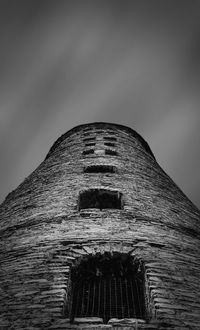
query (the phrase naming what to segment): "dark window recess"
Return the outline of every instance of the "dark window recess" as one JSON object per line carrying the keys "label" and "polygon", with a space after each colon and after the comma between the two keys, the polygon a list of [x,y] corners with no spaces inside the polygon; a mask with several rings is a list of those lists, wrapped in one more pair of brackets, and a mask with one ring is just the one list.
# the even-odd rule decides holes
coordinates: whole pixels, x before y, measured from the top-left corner
{"label": "dark window recess", "polygon": [[92,149],[87,149],[89,150],[84,150],[83,153],[83,155],[94,154],[94,150]]}
{"label": "dark window recess", "polygon": [[114,137],[104,137],[104,140],[112,141],[116,141],[118,140]]}
{"label": "dark window recess", "polygon": [[106,156],[107,155],[112,155],[117,156],[117,152],[113,150],[107,149],[105,151]]}
{"label": "dark window recess", "polygon": [[75,317],[98,317],[103,318],[105,324],[109,319],[114,318],[122,319],[123,318],[136,318],[145,319],[146,311],[144,293],[144,273],[140,264],[132,259],[130,255],[125,254],[115,253],[112,256],[109,252],[102,255],[92,256],[82,260],[79,265],[71,269],[71,300],[69,306],[69,312],[71,321],[72,323]]}
{"label": "dark window recess", "polygon": [[112,147],[113,147],[117,146],[113,143],[109,142],[105,142],[104,145]]}
{"label": "dark window recess", "polygon": [[97,144],[95,143],[86,143],[85,146],[87,147],[91,146],[95,146]]}
{"label": "dark window recess", "polygon": [[84,138],[83,140],[84,142],[89,141],[93,141],[97,138],[95,137],[87,137],[89,138]]}
{"label": "dark window recess", "polygon": [[115,168],[113,166],[107,165],[95,165],[87,167],[84,170],[85,173],[115,173]]}
{"label": "dark window recess", "polygon": [[79,201],[79,210],[83,209],[94,208],[101,209],[99,210],[106,209],[122,209],[122,195],[121,193],[117,191],[113,191],[102,189],[90,189],[92,190],[85,191],[81,193],[80,192]]}

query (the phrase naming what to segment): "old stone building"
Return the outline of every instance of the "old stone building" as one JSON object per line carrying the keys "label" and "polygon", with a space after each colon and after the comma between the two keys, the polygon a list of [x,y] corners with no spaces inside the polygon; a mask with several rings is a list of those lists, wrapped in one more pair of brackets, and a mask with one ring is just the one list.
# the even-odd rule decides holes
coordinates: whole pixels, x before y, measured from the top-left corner
{"label": "old stone building", "polygon": [[0,279],[1,283],[0,306],[0,329],[30,330],[49,329],[61,330],[68,329],[109,329],[122,330],[145,329],[200,329],[200,251],[199,246],[200,212],[160,167],[156,161],[148,145],[140,135],[133,130],[124,126],[106,123],[92,123],[73,128],[57,140],[42,163],[16,190],[9,194],[1,206],[0,214],[1,242],[1,254]]}

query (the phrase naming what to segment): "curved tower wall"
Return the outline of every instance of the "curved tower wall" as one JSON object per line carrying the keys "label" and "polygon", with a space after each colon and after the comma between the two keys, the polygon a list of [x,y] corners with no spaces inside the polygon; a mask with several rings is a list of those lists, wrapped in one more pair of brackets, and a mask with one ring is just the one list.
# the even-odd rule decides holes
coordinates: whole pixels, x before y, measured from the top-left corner
{"label": "curved tower wall", "polygon": [[[199,329],[200,319],[200,299],[199,284],[200,272],[199,237],[200,227],[198,210],[160,167],[156,161],[147,143],[134,131],[124,126],[105,123],[93,123],[76,127],[60,137],[52,147],[43,163],[14,191],[8,195],[1,207],[1,219],[0,223],[1,233],[1,259],[0,278],[1,284],[0,307],[0,329],[86,329],[89,323],[95,329],[173,329]],[[71,325],[66,308],[70,294],[70,268],[84,258],[107,253],[118,253],[131,255],[133,259],[140,261],[143,266],[147,316],[142,321],[135,318],[113,320],[108,324],[94,323],[92,319],[75,320]],[[109,208],[101,209],[93,207],[80,209],[80,192],[100,189],[121,194],[122,209]],[[85,173],[84,168],[96,165],[112,166],[114,173]],[[88,150],[93,150],[91,154]]]}

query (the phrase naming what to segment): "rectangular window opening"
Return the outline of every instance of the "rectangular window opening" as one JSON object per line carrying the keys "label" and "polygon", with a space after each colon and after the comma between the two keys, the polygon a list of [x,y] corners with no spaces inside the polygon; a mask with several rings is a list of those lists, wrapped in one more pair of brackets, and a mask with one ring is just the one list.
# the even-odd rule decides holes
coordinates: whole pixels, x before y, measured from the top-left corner
{"label": "rectangular window opening", "polygon": [[87,149],[89,150],[84,150],[82,153],[83,155],[94,154],[94,149]]}
{"label": "rectangular window opening", "polygon": [[87,147],[91,146],[95,146],[97,144],[95,143],[86,143],[85,146]]}
{"label": "rectangular window opening", "polygon": [[106,149],[105,152],[106,155],[110,155],[117,156],[118,155],[116,151],[110,149]]}
{"label": "rectangular window opening", "polygon": [[82,260],[79,265],[73,268],[71,272],[71,306],[69,315],[72,323],[74,318],[95,317],[102,318],[104,323],[106,323],[112,318],[124,319],[125,318],[136,318],[146,320],[145,286],[144,285],[144,271],[139,268],[139,262],[132,259],[129,255],[116,253],[112,255],[108,252],[104,254],[96,256],[91,256]]}
{"label": "rectangular window opening", "polygon": [[103,189],[92,189],[80,193],[79,198],[79,210],[83,209],[96,208],[101,210],[104,209],[122,209],[122,193],[118,192],[119,191],[114,191]]}
{"label": "rectangular window opening", "polygon": [[105,136],[104,139],[105,140],[112,141],[116,141],[118,140],[114,137]]}
{"label": "rectangular window opening", "polygon": [[87,137],[89,138],[84,138],[83,140],[84,142],[89,141],[93,141],[97,138],[95,137]]}
{"label": "rectangular window opening", "polygon": [[107,146],[111,147],[115,147],[117,146],[113,143],[109,142],[105,142],[104,145]]}
{"label": "rectangular window opening", "polygon": [[85,168],[84,169],[84,173],[115,173],[115,168],[113,166],[107,165],[91,165],[93,166],[89,166]]}

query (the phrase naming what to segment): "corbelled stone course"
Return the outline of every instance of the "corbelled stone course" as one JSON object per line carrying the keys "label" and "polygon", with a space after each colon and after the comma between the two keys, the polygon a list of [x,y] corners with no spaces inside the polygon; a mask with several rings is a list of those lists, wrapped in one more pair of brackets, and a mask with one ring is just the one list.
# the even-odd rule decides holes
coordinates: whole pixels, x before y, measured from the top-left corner
{"label": "corbelled stone course", "polygon": [[[117,330],[148,329],[200,329],[200,247],[199,243],[200,233],[200,212],[160,167],[157,163],[148,145],[138,133],[124,126],[105,123],[94,123],[76,127],[60,137],[52,147],[43,163],[14,191],[7,196],[0,209],[0,231],[1,235],[0,248],[0,329],[32,330],[43,329],[113,329]],[[141,264],[144,270],[147,308],[147,316],[146,320],[134,319],[112,319],[105,325],[98,319],[85,318],[75,320],[71,325],[69,317],[65,311],[69,298],[71,268],[84,258],[106,253],[127,253]],[[105,189],[122,193],[123,209],[105,209],[89,208],[79,210],[79,193],[89,189]],[[116,173],[84,173],[84,168],[92,165],[112,165]],[[105,146],[105,137],[115,137],[114,147]],[[86,137],[94,138],[95,146],[86,146],[84,141]],[[115,150],[118,155],[105,155],[105,149]],[[83,155],[83,150],[94,149],[94,154]]]}

